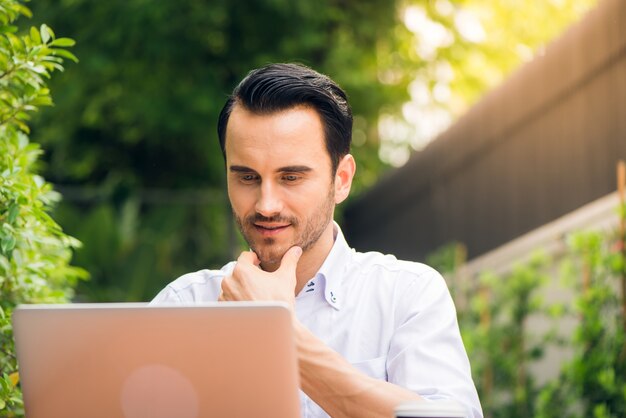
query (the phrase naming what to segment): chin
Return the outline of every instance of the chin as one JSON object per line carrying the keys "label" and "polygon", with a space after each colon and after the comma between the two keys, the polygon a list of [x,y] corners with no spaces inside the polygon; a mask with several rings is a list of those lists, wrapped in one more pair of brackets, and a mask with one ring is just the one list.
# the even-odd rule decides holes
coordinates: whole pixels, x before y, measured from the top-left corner
{"label": "chin", "polygon": [[257,255],[262,265],[269,267],[274,266],[278,267],[280,264],[285,253],[286,253],[287,249],[281,250],[269,250],[260,248],[257,250],[253,249]]}
{"label": "chin", "polygon": [[261,263],[270,265],[273,264],[280,264],[280,263],[285,252],[278,252],[280,253],[275,252],[267,253],[262,252],[259,254],[258,252],[257,255]]}

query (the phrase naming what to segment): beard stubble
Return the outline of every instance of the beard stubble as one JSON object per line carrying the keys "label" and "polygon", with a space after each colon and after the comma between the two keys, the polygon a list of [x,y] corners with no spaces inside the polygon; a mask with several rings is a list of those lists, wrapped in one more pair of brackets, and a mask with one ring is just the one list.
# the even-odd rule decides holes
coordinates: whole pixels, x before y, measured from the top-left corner
{"label": "beard stubble", "polygon": [[[255,212],[243,219],[233,211],[233,215],[240,231],[250,247],[257,255],[264,270],[273,271],[279,267],[283,256],[292,246],[300,246],[305,254],[317,243],[331,220],[334,208],[334,187],[330,187],[329,191],[325,198],[307,219],[302,220],[293,216],[278,214],[271,217],[267,217]],[[267,237],[256,240],[254,236],[255,222],[265,222],[288,223],[295,232],[294,241],[280,245],[274,237]]]}

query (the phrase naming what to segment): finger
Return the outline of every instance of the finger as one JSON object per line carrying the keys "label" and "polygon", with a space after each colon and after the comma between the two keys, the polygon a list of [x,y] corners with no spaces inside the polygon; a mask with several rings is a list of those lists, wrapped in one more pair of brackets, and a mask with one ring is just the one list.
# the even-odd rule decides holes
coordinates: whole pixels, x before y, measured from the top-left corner
{"label": "finger", "polygon": [[228,284],[226,280],[227,279],[223,279],[221,285],[221,289],[218,301],[227,301],[229,300],[228,295]]}
{"label": "finger", "polygon": [[238,263],[246,264],[259,265],[259,260],[257,256],[254,252],[250,251],[245,251],[240,254],[240,255],[237,260]]}
{"label": "finger", "polygon": [[283,271],[287,271],[291,272],[295,274],[299,260],[302,254],[302,248],[298,246],[294,246],[289,249],[284,255],[281,261],[281,266],[280,264],[279,270]]}
{"label": "finger", "polygon": [[253,256],[254,254],[254,259],[253,263],[256,267],[260,267],[260,260],[258,256],[255,252],[252,252]]}

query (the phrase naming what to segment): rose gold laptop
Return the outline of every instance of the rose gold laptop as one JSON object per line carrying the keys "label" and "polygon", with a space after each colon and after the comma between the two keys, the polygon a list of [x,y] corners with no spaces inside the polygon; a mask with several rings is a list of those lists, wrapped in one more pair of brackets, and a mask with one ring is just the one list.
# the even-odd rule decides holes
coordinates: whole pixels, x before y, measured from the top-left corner
{"label": "rose gold laptop", "polygon": [[290,314],[286,307],[277,303],[247,303],[243,302],[182,306],[150,306],[143,304],[22,305],[13,313],[14,333],[26,414],[28,418],[55,417],[119,417],[138,418],[245,417],[292,418],[300,416],[297,367]]}

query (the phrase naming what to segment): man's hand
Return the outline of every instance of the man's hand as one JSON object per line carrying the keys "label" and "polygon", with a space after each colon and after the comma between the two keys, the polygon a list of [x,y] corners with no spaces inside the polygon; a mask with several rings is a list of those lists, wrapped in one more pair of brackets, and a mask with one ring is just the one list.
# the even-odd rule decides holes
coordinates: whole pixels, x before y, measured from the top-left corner
{"label": "man's hand", "polygon": [[272,273],[263,271],[260,267],[260,262],[256,254],[250,251],[243,252],[239,257],[232,274],[224,278],[221,285],[222,292],[219,298],[220,301],[282,301],[287,302],[293,312],[295,301],[296,270],[302,251],[301,247],[295,246],[287,251],[282,258],[280,267]]}
{"label": "man's hand", "polygon": [[224,277],[221,286],[220,301],[280,301],[287,302],[294,316],[295,341],[298,355],[301,389],[331,416],[339,418],[360,417],[389,417],[393,415],[393,409],[398,403],[408,400],[420,400],[420,396],[408,390],[384,381],[377,380],[363,374],[306,329],[295,317],[295,302],[296,270],[302,251],[300,247],[292,247],[283,256],[280,267],[272,273],[261,270],[258,256],[253,252],[243,252],[239,257],[231,275]]}

